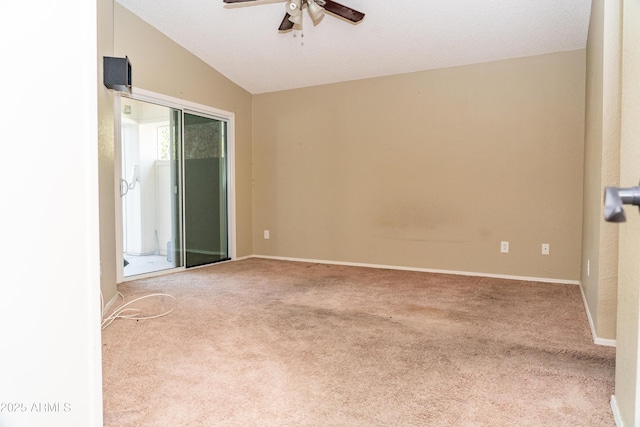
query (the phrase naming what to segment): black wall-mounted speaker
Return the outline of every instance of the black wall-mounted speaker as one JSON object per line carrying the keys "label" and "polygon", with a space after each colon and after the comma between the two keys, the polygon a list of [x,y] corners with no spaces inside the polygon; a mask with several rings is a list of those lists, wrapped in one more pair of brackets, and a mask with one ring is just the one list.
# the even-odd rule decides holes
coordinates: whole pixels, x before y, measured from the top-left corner
{"label": "black wall-mounted speaker", "polygon": [[103,59],[103,83],[107,88],[122,92],[131,93],[132,83],[131,70],[132,72],[131,64],[127,57],[122,58],[114,57],[105,57]]}

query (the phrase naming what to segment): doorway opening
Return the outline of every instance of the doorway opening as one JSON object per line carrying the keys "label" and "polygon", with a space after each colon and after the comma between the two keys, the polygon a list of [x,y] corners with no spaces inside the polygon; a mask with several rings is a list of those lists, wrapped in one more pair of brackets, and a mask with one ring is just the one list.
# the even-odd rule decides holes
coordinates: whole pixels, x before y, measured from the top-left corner
{"label": "doorway opening", "polygon": [[167,272],[229,260],[234,254],[233,234],[229,229],[233,222],[232,159],[233,147],[230,140],[233,115],[193,104],[181,105],[166,97],[158,98],[134,92],[131,96],[117,97],[117,126],[120,130],[116,144],[117,150],[119,185],[118,251],[120,256],[118,268],[118,281],[163,274]]}

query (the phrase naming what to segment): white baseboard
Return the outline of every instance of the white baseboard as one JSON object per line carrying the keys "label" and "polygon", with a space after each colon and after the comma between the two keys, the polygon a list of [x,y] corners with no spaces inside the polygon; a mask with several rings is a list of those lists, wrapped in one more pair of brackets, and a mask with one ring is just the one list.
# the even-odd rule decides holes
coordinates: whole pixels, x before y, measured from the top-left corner
{"label": "white baseboard", "polygon": [[596,337],[595,336],[594,340],[594,344],[604,346],[612,347],[616,347],[618,345],[617,344],[616,340],[612,339],[607,339]]}
{"label": "white baseboard", "polygon": [[617,403],[617,401],[614,394],[611,397],[610,404],[614,419],[615,423],[617,427],[624,427],[624,423],[622,420]]}
{"label": "white baseboard", "polygon": [[251,258],[261,258],[287,261],[338,265],[386,269],[444,274],[459,275],[477,277],[483,277],[514,280],[561,284],[579,285],[581,283],[576,280],[568,280],[547,278],[504,275],[473,272],[445,270],[422,268],[362,263],[344,262],[336,261],[285,257],[258,255],[253,255],[242,258],[244,259]]}
{"label": "white baseboard", "polygon": [[240,261],[253,258],[254,258],[258,257],[254,255],[247,255],[249,256],[237,257],[232,259],[232,261]]}
{"label": "white baseboard", "polygon": [[583,302],[584,306],[587,316],[589,325],[591,330],[593,341],[595,344],[605,346],[616,347],[616,340],[612,339],[606,339],[598,337],[596,332],[595,327],[587,301],[582,284],[580,282],[580,289]]}
{"label": "white baseboard", "polygon": [[119,297],[118,293],[116,293],[110,300],[107,304],[105,304],[103,309],[102,312],[102,316],[103,318],[113,305],[118,301]]}

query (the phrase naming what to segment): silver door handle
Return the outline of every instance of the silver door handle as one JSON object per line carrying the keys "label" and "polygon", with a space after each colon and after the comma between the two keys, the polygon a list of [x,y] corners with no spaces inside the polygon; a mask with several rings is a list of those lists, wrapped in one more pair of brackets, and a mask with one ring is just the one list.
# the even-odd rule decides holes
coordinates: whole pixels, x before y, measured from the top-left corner
{"label": "silver door handle", "polygon": [[611,187],[606,187],[604,194],[604,217],[607,222],[626,222],[626,217],[623,206],[625,204],[640,206],[640,187],[623,188]]}

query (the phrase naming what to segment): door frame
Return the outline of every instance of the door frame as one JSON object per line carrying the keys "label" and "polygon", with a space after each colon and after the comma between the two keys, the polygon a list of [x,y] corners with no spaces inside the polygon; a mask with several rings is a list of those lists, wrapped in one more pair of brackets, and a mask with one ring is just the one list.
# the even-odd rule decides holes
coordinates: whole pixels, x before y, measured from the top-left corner
{"label": "door frame", "polygon": [[119,93],[114,102],[114,121],[115,125],[114,146],[114,155],[115,175],[114,179],[115,191],[115,207],[116,213],[115,218],[117,277],[117,283],[149,277],[158,276],[178,271],[187,270],[184,266],[156,272],[128,277],[124,277],[124,270],[122,200],[120,196],[120,183],[122,162],[121,119],[121,102],[123,97],[156,104],[180,110],[203,114],[227,122],[226,156],[227,160],[226,176],[227,184],[227,203],[228,253],[230,260],[236,259],[236,211],[235,178],[235,114],[230,112],[138,88],[132,87],[132,94]]}

